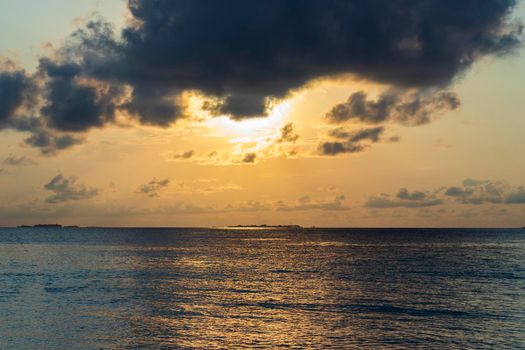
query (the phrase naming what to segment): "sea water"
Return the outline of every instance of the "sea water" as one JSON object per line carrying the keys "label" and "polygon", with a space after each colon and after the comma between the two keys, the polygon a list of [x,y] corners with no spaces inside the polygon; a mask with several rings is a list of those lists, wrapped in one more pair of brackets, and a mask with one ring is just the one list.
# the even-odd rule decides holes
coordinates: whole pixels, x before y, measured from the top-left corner
{"label": "sea water", "polygon": [[277,348],[309,349],[525,349],[525,229],[212,229],[196,228],[180,229],[38,228],[0,229],[0,349],[208,349]]}

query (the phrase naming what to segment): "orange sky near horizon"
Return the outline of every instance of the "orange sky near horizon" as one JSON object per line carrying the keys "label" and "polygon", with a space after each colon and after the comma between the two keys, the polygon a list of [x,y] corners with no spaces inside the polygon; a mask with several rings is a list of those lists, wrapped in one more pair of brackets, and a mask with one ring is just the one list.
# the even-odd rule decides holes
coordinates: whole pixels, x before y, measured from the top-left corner
{"label": "orange sky near horizon", "polygon": [[[82,143],[53,155],[46,155],[22,143],[28,134],[7,130],[1,130],[0,147],[0,226],[57,222],[66,225],[99,226],[220,226],[242,224],[297,224],[307,226],[354,227],[432,227],[436,226],[487,227],[520,227],[525,225],[525,197],[525,139],[522,134],[525,129],[523,86],[525,79],[525,59],[521,49],[517,54],[502,58],[489,58],[479,61],[451,87],[461,100],[460,108],[433,115],[431,123],[409,126],[394,122],[383,123],[384,132],[378,142],[365,142],[363,151],[332,156],[320,154],[319,147],[335,127],[325,116],[334,106],[347,100],[354,92],[366,91],[370,98],[377,99],[390,87],[351,76],[322,79],[309,84],[276,103],[268,117],[238,121],[212,115],[201,109],[202,97],[189,94],[186,101],[192,114],[167,127],[139,125],[122,116],[123,123],[93,129],[86,133]],[[41,37],[36,34],[18,42],[20,52],[13,54],[13,47],[0,47],[0,55],[13,59],[29,70],[33,69],[33,62],[40,54]],[[123,23],[123,4],[101,4],[94,1],[66,10],[69,21],[88,15],[93,8],[116,23]],[[368,126],[352,120],[343,126],[354,133]],[[452,187],[470,195],[461,198],[454,195]],[[17,28],[9,33],[15,38],[24,28]],[[69,186],[66,194],[54,183]],[[517,12],[523,16],[525,9],[522,2]],[[63,28],[64,33],[71,31],[71,25]]]}

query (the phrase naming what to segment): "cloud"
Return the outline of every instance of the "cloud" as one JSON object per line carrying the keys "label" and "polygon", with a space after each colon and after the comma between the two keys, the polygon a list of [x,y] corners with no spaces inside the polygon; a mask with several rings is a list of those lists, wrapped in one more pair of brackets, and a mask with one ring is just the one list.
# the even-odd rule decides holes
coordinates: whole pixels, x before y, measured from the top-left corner
{"label": "cloud", "polygon": [[62,150],[70,148],[83,142],[84,139],[70,134],[58,134],[52,131],[45,129],[40,129],[38,128],[31,131],[31,135],[26,139],[25,138],[25,143],[31,146],[39,148],[43,155],[54,155],[58,152]]}
{"label": "cloud", "polygon": [[308,196],[304,196],[298,199],[297,203],[291,204],[287,204],[282,201],[278,201],[276,209],[278,211],[305,211],[312,210],[335,211],[341,211],[349,209],[342,204],[346,199],[344,195],[336,196],[333,200],[323,201],[314,201]]}
{"label": "cloud", "polygon": [[525,203],[525,190],[522,186],[512,190],[508,184],[502,181],[479,180],[473,179],[465,179],[462,183],[462,187],[456,186],[448,187],[445,192],[445,195],[454,198],[460,203],[464,204],[479,205],[487,203],[494,204],[520,204]]}
{"label": "cloud", "polygon": [[29,94],[33,91],[34,87],[32,80],[22,69],[17,71],[0,71],[0,129],[7,126],[14,117],[18,109],[30,100]]}
{"label": "cloud", "polygon": [[346,102],[334,106],[331,111],[326,114],[328,121],[334,123],[342,123],[351,120],[355,120],[366,123],[376,124],[391,121],[409,125],[419,125],[428,123],[434,114],[458,108],[460,104],[458,97],[454,93],[447,91],[422,90],[415,93],[410,93],[399,91],[392,91],[382,94],[376,101],[368,100],[367,94],[363,91],[356,92],[351,95]]}
{"label": "cloud", "polygon": [[345,140],[343,141],[325,141],[320,143],[318,147],[319,154],[328,155],[332,156],[344,153],[352,153],[361,152],[365,150],[367,146],[362,141],[368,141],[371,143],[379,142],[381,134],[385,131],[383,127],[375,127],[373,128],[369,128],[350,131],[344,128],[339,128],[332,130],[328,135],[339,140]]}
{"label": "cloud", "polygon": [[443,204],[444,202],[434,194],[430,194],[425,192],[419,191],[410,192],[405,188],[401,188],[396,195],[395,198],[391,198],[389,194],[383,194],[379,196],[371,196],[365,203],[365,207],[382,209],[385,208],[395,208],[399,207],[410,208],[418,208],[435,206]]}
{"label": "cloud", "polygon": [[380,137],[384,130],[382,127],[376,127],[374,128],[361,129],[356,131],[348,131],[342,128],[335,129],[330,132],[330,136],[340,139],[346,139],[350,142],[355,143],[365,140],[369,140],[373,142],[378,142]]}
{"label": "cloud", "polygon": [[[193,155],[190,160],[195,163],[219,166],[237,164],[253,164],[266,159],[287,157],[295,157],[301,150],[305,149],[306,143],[299,143],[299,135],[295,132],[294,123],[286,123],[280,127],[279,131],[268,129],[266,133],[245,137],[238,137],[230,140],[231,145],[203,153],[199,155]],[[177,156],[181,157],[182,153]]]}
{"label": "cloud", "polygon": [[454,187],[450,187],[445,191],[445,195],[453,197],[459,197],[459,198],[467,196],[472,192],[462,188],[453,186]]}
{"label": "cloud", "polygon": [[331,200],[312,199],[308,196],[303,196],[294,202],[288,203],[281,200],[275,201],[267,201],[263,202],[255,200],[251,200],[231,203],[221,207],[210,205],[206,206],[202,206],[179,202],[158,211],[166,213],[186,213],[191,214],[206,213],[217,214],[233,212],[252,212],[275,211],[284,212],[307,211],[315,210],[326,211],[344,211],[350,209],[344,206],[345,196],[341,195]]}
{"label": "cloud", "polygon": [[339,211],[350,210],[341,203],[345,200],[344,196],[339,196],[332,200],[318,200],[310,199],[307,195],[294,202],[287,203],[281,200],[277,201],[266,201],[250,200],[230,203],[223,206],[217,206],[212,204],[202,205],[179,201],[152,209],[143,207],[135,208],[127,208],[118,213],[112,213],[118,215],[186,215],[210,214],[239,213],[276,212],[287,212],[316,210],[325,211]]}
{"label": "cloud", "polygon": [[268,99],[257,94],[241,93],[241,92],[234,95],[228,95],[225,97],[217,99],[213,102],[205,102],[203,105],[203,109],[209,111],[213,116],[228,115],[233,119],[238,119],[255,117],[259,117],[265,115],[269,108],[269,103]]}
{"label": "cloud", "polygon": [[462,185],[465,187],[473,187],[483,185],[491,181],[486,180],[480,180],[469,178],[466,179],[462,181]]}
{"label": "cloud", "polygon": [[496,182],[485,180],[464,179],[463,183],[463,187],[459,187],[455,186],[447,188],[444,195],[454,198],[461,203],[479,205],[485,203],[490,203],[494,204],[501,203],[505,200],[503,197],[507,187],[506,183],[500,182]]}
{"label": "cloud", "polygon": [[53,195],[47,197],[46,202],[54,204],[55,203],[65,202],[75,200],[82,200],[94,197],[98,194],[98,190],[81,184],[77,184],[77,177],[73,176],[66,178],[61,174],[56,176],[48,183],[43,187],[47,190],[53,192]]}
{"label": "cloud", "polygon": [[340,142],[323,142],[318,146],[319,154],[332,156],[344,153],[356,153],[364,151],[365,147],[359,144],[346,143]]}
{"label": "cloud", "polygon": [[162,86],[163,94],[167,96],[189,89],[196,89],[221,101],[215,107],[218,113],[231,115],[235,119],[265,114],[269,100],[284,97],[291,91],[317,78],[347,73],[359,75],[371,80],[395,85],[423,87],[446,85],[480,57],[489,54],[503,54],[512,50],[519,42],[520,28],[508,26],[507,16],[516,3],[512,0],[488,2],[481,5],[472,1],[428,1],[415,6],[402,0],[389,1],[387,5],[374,2],[342,1],[280,1],[274,0],[257,3],[238,0],[225,3],[211,0],[197,3],[182,1],[135,1],[128,4],[137,25],[123,29],[124,44],[118,49],[119,59],[93,62],[91,69],[112,67],[118,78],[134,86]]}
{"label": "cloud", "polygon": [[122,90],[114,86],[106,88],[101,84],[87,80],[81,81],[82,66],[74,63],[59,64],[48,59],[41,59],[39,70],[47,75],[47,81],[45,87],[44,96],[46,103],[40,111],[48,126],[61,131],[78,132],[85,131],[93,127],[101,127],[107,123],[114,120],[116,106],[115,99]]}
{"label": "cloud", "polygon": [[15,157],[11,155],[10,155],[2,162],[5,164],[11,166],[33,165],[37,164],[31,159],[24,156],[19,157]]}
{"label": "cloud", "polygon": [[10,129],[22,132],[27,132],[31,135],[23,141],[27,144],[34,147],[40,148],[41,152],[46,155],[55,154],[57,151],[71,147],[81,142],[83,138],[79,136],[74,136],[54,130],[52,126],[48,126],[46,119],[38,108],[39,100],[47,100],[45,96],[41,96],[42,90],[39,86],[43,78],[38,74],[30,75],[25,71],[16,67],[15,63],[9,61],[0,63],[0,129]]}
{"label": "cloud", "polygon": [[294,131],[294,127],[293,123],[289,123],[285,125],[281,129],[280,133],[280,137],[275,141],[278,143],[285,143],[287,142],[294,143],[299,139],[299,135],[297,135]]}
{"label": "cloud", "polygon": [[150,125],[163,127],[167,127],[177,120],[184,117],[183,106],[176,103],[177,99],[172,96],[162,88],[145,83],[144,85],[138,85],[134,87],[130,101],[122,105],[121,108],[126,111],[132,116],[145,125]]}
{"label": "cloud", "polygon": [[[41,61],[41,72],[47,73],[45,95],[48,100],[42,112],[60,130],[76,131],[98,126],[112,121],[115,107],[128,112],[142,123],[165,126],[183,116],[184,107],[176,97],[187,91],[197,91],[217,101],[206,108],[218,114],[227,114],[236,119],[265,115],[272,100],[285,97],[292,91],[315,79],[351,73],[369,80],[402,87],[444,87],[484,55],[503,55],[512,51],[521,41],[521,25],[509,23],[509,16],[516,4],[515,0],[488,1],[481,6],[475,1],[434,0],[416,4],[407,4],[405,0],[394,0],[384,3],[339,0],[321,1],[317,0],[248,2],[241,0],[225,2],[210,0],[197,2],[156,0],[130,0],[128,6],[133,20],[116,36],[111,26],[100,19],[93,19],[72,34],[54,62],[48,58]],[[86,77],[110,85],[110,90],[101,91],[82,82]],[[124,85],[132,90],[126,102],[119,101]],[[9,112],[14,103],[7,99],[2,108]]]}
{"label": "cloud", "polygon": [[[31,133],[25,142],[49,155],[81,143],[86,131],[116,122],[117,116],[164,128],[189,115],[184,97],[189,92],[202,95],[208,102],[201,107],[212,115],[226,115],[236,120],[267,115],[277,102],[315,80],[349,74],[374,82],[388,85],[392,90],[371,101],[364,92],[355,92],[346,102],[335,107],[326,117],[333,122],[356,120],[369,123],[393,121],[411,125],[429,122],[432,114],[457,108],[459,102],[456,96],[446,89],[474,63],[486,55],[500,56],[513,52],[522,40],[522,25],[510,22],[516,0],[487,1],[480,5],[478,1],[430,0],[415,4],[400,0],[384,2],[348,0],[271,0],[258,2],[234,0],[228,2],[205,0],[197,2],[178,0],[129,0],[128,5],[131,18],[119,34],[101,18],[94,18],[71,34],[53,57],[41,57],[37,72],[33,74],[10,67],[0,67],[0,127]],[[320,146],[323,154],[362,152],[364,146],[337,141]],[[294,135],[285,135],[291,143]]]}
{"label": "cloud", "polygon": [[38,148],[43,155],[53,155],[62,150],[70,148],[83,142],[85,138],[81,135],[75,135],[56,131],[46,126],[44,122],[43,118],[31,117],[14,117],[6,127],[22,132],[26,132],[30,134],[24,141],[24,143],[30,146]]}
{"label": "cloud", "polygon": [[257,155],[256,153],[250,152],[251,153],[246,153],[243,157],[240,162],[245,163],[254,163],[256,161]]}
{"label": "cloud", "polygon": [[309,196],[304,196],[293,202],[288,203],[282,200],[266,202],[262,202],[254,200],[236,203],[227,204],[224,208],[214,208],[213,212],[249,212],[272,211],[288,212],[317,210],[324,211],[342,211],[350,209],[343,204],[346,196],[340,195],[331,200],[313,199]]}
{"label": "cloud", "polygon": [[450,203],[452,201],[465,205],[502,205],[525,204],[525,187],[522,186],[515,188],[503,181],[479,180],[469,178],[464,180],[461,186],[457,186],[443,187],[435,191],[415,191],[411,192],[405,188],[401,188],[394,197],[385,193],[380,195],[369,197],[365,203],[365,207],[374,208],[388,208],[403,207],[408,208],[427,207]]}
{"label": "cloud", "polygon": [[426,193],[419,191],[415,191],[411,193],[405,188],[401,188],[397,194],[397,198],[404,200],[417,201],[426,199],[427,195]]}
{"label": "cloud", "polygon": [[434,206],[443,204],[443,201],[439,199],[435,199],[422,201],[411,201],[395,200],[383,197],[379,197],[373,196],[366,201],[365,206],[371,208],[394,208],[399,207],[412,208],[416,208]]}
{"label": "cloud", "polygon": [[144,194],[151,198],[160,196],[159,195],[159,191],[168,186],[170,182],[170,179],[168,178],[162,180],[158,180],[154,178],[146,184],[141,185],[138,191],[138,193]]}
{"label": "cloud", "polygon": [[508,194],[505,199],[505,203],[510,204],[525,204],[525,187],[521,186],[515,191]]}
{"label": "cloud", "polygon": [[190,150],[186,151],[183,152],[179,153],[178,153],[173,156],[174,159],[188,159],[192,158],[194,154],[194,150]]}

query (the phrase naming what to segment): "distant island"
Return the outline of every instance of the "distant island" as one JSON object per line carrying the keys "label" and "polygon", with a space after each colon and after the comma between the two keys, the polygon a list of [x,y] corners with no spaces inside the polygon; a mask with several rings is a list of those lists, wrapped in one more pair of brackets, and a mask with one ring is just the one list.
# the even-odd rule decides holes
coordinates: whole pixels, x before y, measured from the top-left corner
{"label": "distant island", "polygon": [[277,228],[296,229],[302,229],[303,227],[299,225],[272,225],[263,224],[259,225],[239,225],[225,226],[228,228]]}
{"label": "distant island", "polygon": [[79,228],[79,226],[73,225],[69,226],[65,226],[58,224],[37,224],[33,225],[21,225],[17,227],[20,228]]}

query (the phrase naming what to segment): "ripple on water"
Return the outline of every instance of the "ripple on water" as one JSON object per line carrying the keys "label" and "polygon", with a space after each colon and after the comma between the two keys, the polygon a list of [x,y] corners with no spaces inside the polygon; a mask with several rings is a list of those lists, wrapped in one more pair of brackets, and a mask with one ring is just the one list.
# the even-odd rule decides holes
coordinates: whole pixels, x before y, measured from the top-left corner
{"label": "ripple on water", "polygon": [[82,229],[67,234],[48,232],[44,235],[0,229],[0,321],[0,341],[0,349],[143,349],[196,348],[211,349],[238,348],[437,349],[488,348],[493,349],[525,348],[525,236],[513,230],[443,230],[439,231],[322,229],[298,231],[155,229]]}

